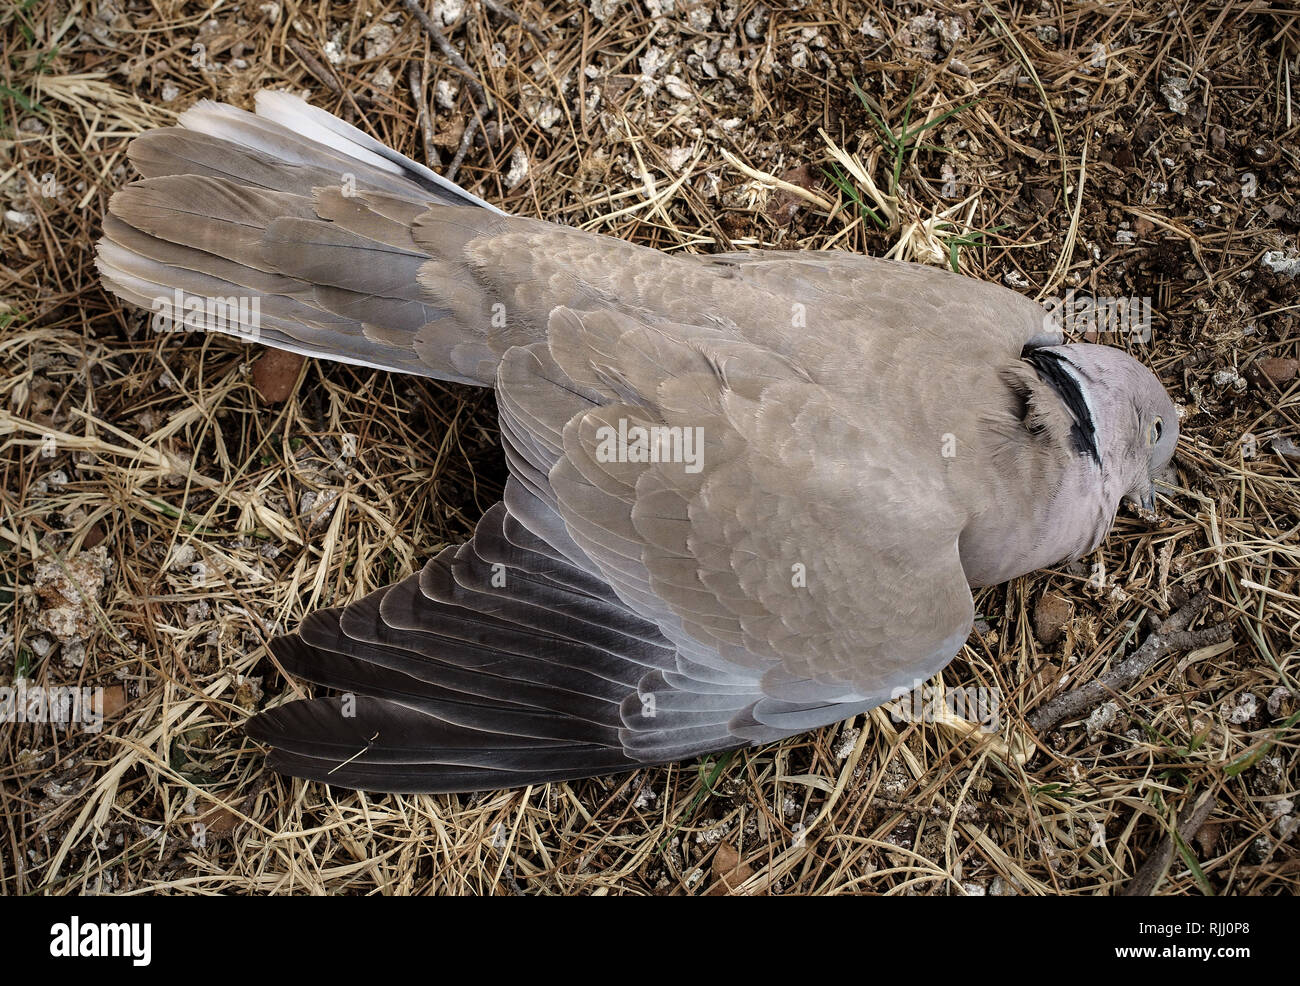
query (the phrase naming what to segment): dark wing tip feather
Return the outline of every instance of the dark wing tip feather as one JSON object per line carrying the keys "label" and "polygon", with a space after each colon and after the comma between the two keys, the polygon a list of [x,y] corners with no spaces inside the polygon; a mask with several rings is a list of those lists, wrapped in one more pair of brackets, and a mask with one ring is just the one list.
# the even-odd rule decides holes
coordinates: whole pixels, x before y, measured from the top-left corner
{"label": "dark wing tip feather", "polygon": [[[256,716],[246,726],[250,738],[273,747],[267,763],[280,772],[335,785],[399,793],[446,793],[491,790],[612,773],[737,746],[742,740],[729,731],[728,722],[757,698],[738,689],[695,688],[669,642],[612,595],[591,592],[592,577],[557,554],[545,555],[510,541],[505,532],[517,526],[505,508],[486,513],[472,543],[447,550],[422,572],[344,607],[317,611],[305,619],[298,633],[273,639],[269,649],[286,673],[337,690],[336,696],[287,703]],[[654,689],[658,705],[643,702],[643,689]]]}

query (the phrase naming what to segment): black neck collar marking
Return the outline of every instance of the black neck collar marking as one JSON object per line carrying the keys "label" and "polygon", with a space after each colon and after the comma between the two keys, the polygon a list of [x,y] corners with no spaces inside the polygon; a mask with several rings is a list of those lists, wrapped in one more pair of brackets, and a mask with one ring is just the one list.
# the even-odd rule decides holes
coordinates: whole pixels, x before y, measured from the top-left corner
{"label": "black neck collar marking", "polygon": [[1071,430],[1071,446],[1077,454],[1090,456],[1100,467],[1101,462],[1097,442],[1096,424],[1079,381],[1065,357],[1048,349],[1034,348],[1024,352],[1022,358],[1035,369],[1040,379],[1051,387],[1061,399],[1074,420]]}

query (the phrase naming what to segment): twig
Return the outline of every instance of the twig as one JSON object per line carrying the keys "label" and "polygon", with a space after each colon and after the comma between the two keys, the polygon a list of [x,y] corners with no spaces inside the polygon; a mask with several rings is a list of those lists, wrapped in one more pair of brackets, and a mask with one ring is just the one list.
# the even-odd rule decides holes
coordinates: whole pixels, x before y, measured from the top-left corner
{"label": "twig", "polygon": [[303,63],[311,75],[332,92],[337,95],[342,93],[342,87],[338,80],[310,51],[302,42],[290,36],[287,40],[288,47]]}
{"label": "twig", "polygon": [[[288,38],[287,43],[289,48],[303,63],[311,75],[324,85],[334,94],[342,97],[348,105],[342,116],[350,122],[354,122],[355,118],[363,115],[363,108],[371,105],[370,97],[360,92],[355,93],[344,84],[332,66],[316,58],[308,47],[295,38]],[[348,115],[349,109],[355,116]]]}
{"label": "twig", "polygon": [[1194,596],[1159,626],[1130,657],[1106,674],[1076,689],[1052,699],[1029,720],[1030,727],[1039,734],[1045,733],[1063,720],[1073,718],[1091,709],[1137,680],[1162,657],[1173,651],[1193,649],[1231,639],[1231,624],[1223,622],[1193,631],[1186,629],[1209,603],[1208,592],[1202,591]]}
{"label": "twig", "polygon": [[408,67],[408,80],[417,111],[424,151],[425,164],[432,169],[437,170],[441,168],[441,157],[433,141],[432,127],[425,100],[425,77],[423,63],[412,61]]}
{"label": "twig", "polygon": [[548,39],[543,30],[514,11],[502,5],[495,0],[482,0],[483,6],[492,12],[518,25],[531,34],[540,42],[547,43]]}
{"label": "twig", "polygon": [[[1176,848],[1175,831],[1170,831],[1164,838],[1158,847],[1144,863],[1123,892],[1121,896],[1151,896],[1166,873],[1171,862]],[[1207,792],[1181,812],[1176,827],[1177,837],[1185,844],[1190,843],[1212,811],[1216,803],[1213,792]]]}
{"label": "twig", "polygon": [[476,74],[451,44],[442,31],[428,15],[417,0],[401,0],[402,4],[412,13],[449,61],[466,76],[466,81],[478,104],[485,108],[491,105],[490,101]]}
{"label": "twig", "polygon": [[448,181],[454,182],[468,150],[470,144],[480,124],[480,117],[476,113],[466,126],[456,153],[446,172],[445,176]]}

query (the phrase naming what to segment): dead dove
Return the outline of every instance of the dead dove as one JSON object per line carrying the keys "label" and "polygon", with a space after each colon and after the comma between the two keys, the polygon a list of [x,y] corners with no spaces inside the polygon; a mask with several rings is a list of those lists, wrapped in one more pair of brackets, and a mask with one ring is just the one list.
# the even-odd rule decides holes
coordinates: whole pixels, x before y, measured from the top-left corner
{"label": "dead dove", "polygon": [[342,121],[286,93],[259,92],[254,114],[206,101],[130,144],[129,157],[144,177],[112,196],[96,261],[105,286],[121,299],[197,328],[211,328],[305,355],[495,388],[510,480],[467,543],[443,550],[416,574],[347,605],[315,612],[270,647],[281,668],[337,694],[276,706],[247,724],[277,771],[347,787],[394,792],[467,792],[582,778],[767,742],[846,719],[912,690],[943,668],[964,644],[974,621],[972,590],[1091,552],[1105,537],[1123,497],[1152,507],[1152,476],[1170,461],[1179,433],[1174,407],[1155,375],[1120,349],[1062,342],[1038,305],[1008,289],[932,268],[831,251],[671,255],[590,232],[505,214]]}

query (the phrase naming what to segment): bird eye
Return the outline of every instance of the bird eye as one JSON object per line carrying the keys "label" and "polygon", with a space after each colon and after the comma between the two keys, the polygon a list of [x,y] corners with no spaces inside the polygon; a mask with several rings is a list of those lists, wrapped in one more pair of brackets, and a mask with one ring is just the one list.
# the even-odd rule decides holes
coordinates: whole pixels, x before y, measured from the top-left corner
{"label": "bird eye", "polygon": [[1150,430],[1150,445],[1158,444],[1161,438],[1163,429],[1163,423],[1161,418],[1157,417],[1152,423]]}

